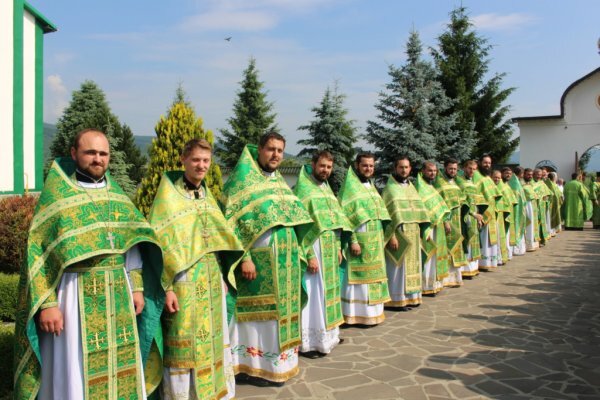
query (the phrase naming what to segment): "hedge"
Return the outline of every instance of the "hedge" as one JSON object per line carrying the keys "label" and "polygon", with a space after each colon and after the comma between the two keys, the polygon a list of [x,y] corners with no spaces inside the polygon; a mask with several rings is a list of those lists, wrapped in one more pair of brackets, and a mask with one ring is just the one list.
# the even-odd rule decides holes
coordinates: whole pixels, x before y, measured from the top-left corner
{"label": "hedge", "polygon": [[0,324],[0,353],[4,361],[0,363],[0,383],[0,399],[8,399],[12,398],[13,380],[14,371],[13,373],[14,336],[14,324]]}
{"label": "hedge", "polygon": [[8,274],[0,273],[0,321],[15,321],[16,308],[18,295],[18,289],[19,275],[15,274]]}
{"label": "hedge", "polygon": [[11,273],[19,272],[25,256],[28,234],[29,229],[38,197],[30,195],[23,196],[13,196],[0,198],[0,272]]}

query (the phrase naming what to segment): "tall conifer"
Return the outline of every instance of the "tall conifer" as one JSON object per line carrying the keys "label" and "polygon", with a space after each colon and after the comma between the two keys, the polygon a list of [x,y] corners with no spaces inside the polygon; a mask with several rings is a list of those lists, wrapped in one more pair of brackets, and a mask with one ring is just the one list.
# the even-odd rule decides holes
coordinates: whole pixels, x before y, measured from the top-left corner
{"label": "tall conifer", "polygon": [[476,138],[472,157],[479,157],[485,153],[490,154],[495,162],[503,162],[508,159],[518,144],[518,139],[510,140],[513,133],[511,123],[506,117],[511,107],[502,105],[515,88],[502,88],[503,73],[496,73],[487,81],[490,61],[489,56],[492,47],[485,38],[478,35],[468,17],[465,7],[459,6],[450,13],[450,22],[447,26],[447,30],[438,37],[438,49],[432,49],[432,54],[440,71],[440,79],[449,97],[457,100],[452,110],[458,113],[456,128],[460,133],[462,138]]}
{"label": "tall conifer", "polygon": [[274,104],[266,100],[267,94],[263,89],[264,83],[259,80],[255,59],[251,58],[248,66],[244,71],[240,89],[237,93],[237,98],[233,107],[234,116],[227,120],[230,128],[219,130],[223,137],[219,142],[217,153],[220,160],[225,166],[232,167],[236,164],[243,149],[246,144],[257,144],[259,139],[267,130],[276,128],[275,123],[276,114],[272,110]]}
{"label": "tall conifer", "polygon": [[296,143],[307,146],[299,152],[298,157],[306,156],[311,157],[316,151],[327,150],[334,156],[334,168],[329,182],[334,192],[337,193],[345,177],[346,170],[353,160],[354,154],[353,146],[357,139],[356,129],[353,121],[347,119],[348,110],[344,108],[345,95],[338,93],[337,83],[332,91],[328,87],[318,106],[312,108],[315,118],[307,125],[301,126],[297,129],[307,131],[310,138],[300,140]]}
{"label": "tall conifer", "polygon": [[[167,112],[167,117],[161,116],[155,128],[156,137],[152,141],[149,152],[150,159],[147,171],[137,192],[136,203],[141,212],[147,215],[151,208],[163,172],[184,169],[179,156],[186,142],[194,138],[203,138],[213,145],[214,139],[211,130],[204,130],[202,119],[196,117],[194,110],[186,99],[181,85],[177,90],[175,99]],[[222,181],[220,169],[217,163],[213,161],[205,178],[206,184],[218,199],[222,186]]]}
{"label": "tall conifer", "polygon": [[380,93],[379,97],[377,121],[368,121],[366,140],[374,145],[379,162],[378,176],[391,173],[394,159],[400,155],[407,155],[417,168],[426,160],[436,160],[440,155],[442,149],[456,141],[457,133],[453,128],[455,115],[444,115],[452,104],[452,100],[445,96],[443,89],[438,81],[436,72],[430,63],[422,59],[422,46],[417,31],[412,31],[407,42],[407,63],[399,68],[389,65],[390,82],[385,86],[386,90]]}
{"label": "tall conifer", "polygon": [[133,195],[135,191],[135,183],[129,176],[132,166],[125,156],[121,147],[123,140],[122,128],[118,119],[112,112],[103,92],[96,83],[90,80],[86,80],[81,85],[79,90],[73,91],[70,104],[64,111],[57,124],[57,131],[50,146],[50,156],[46,166],[46,173],[53,159],[60,157],[69,157],[74,138],[79,131],[89,128],[100,130],[106,134],[110,142],[111,156],[109,169],[111,174],[127,194]]}

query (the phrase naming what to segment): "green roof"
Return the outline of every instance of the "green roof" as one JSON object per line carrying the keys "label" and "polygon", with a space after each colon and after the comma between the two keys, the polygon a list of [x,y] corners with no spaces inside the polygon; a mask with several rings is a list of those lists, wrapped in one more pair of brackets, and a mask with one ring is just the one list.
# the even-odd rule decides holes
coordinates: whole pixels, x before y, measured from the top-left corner
{"label": "green roof", "polygon": [[24,6],[25,10],[32,14],[35,17],[36,21],[42,28],[44,33],[49,33],[57,31],[57,27],[36,9],[28,3],[24,1]]}

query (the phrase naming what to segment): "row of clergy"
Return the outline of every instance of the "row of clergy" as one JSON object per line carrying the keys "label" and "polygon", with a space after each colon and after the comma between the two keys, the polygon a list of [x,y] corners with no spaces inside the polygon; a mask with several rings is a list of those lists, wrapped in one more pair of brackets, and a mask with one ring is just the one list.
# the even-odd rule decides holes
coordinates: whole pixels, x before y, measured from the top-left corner
{"label": "row of clergy", "polygon": [[261,386],[280,386],[298,373],[298,355],[315,358],[327,355],[343,340],[338,336],[341,323],[375,325],[384,321],[384,306],[406,309],[420,305],[423,294],[434,295],[446,286],[460,286],[464,277],[473,277],[481,270],[493,270],[517,255],[537,249],[560,230],[560,196],[554,184],[536,171],[526,170],[522,181],[508,169],[495,173],[489,157],[467,162],[460,174],[456,160],[448,160],[439,175],[435,164],[427,161],[415,180],[411,178],[411,163],[407,157],[398,157],[381,196],[374,184],[375,157],[368,153],[358,154],[336,198],[328,184],[334,161],[330,152],[320,151],[302,170],[293,191],[277,171],[284,155],[285,139],[274,130],[262,136],[258,145],[246,145],[217,202],[204,182],[213,155],[208,141],[194,138],[181,151],[183,170],[163,174],[147,221],[108,173],[111,149],[104,133],[89,128],[75,135],[70,158],[57,159],[50,169],[30,227],[26,263],[21,270],[16,327],[14,397],[21,399],[145,398],[153,395],[168,399],[209,399],[234,398],[236,381]]}

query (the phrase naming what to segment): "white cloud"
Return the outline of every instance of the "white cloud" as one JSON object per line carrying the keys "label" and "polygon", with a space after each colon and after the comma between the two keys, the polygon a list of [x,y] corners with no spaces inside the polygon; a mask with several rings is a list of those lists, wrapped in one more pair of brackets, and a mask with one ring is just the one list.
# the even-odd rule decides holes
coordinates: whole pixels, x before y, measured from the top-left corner
{"label": "white cloud", "polygon": [[183,30],[188,31],[224,31],[228,32],[247,31],[265,31],[277,26],[284,17],[289,14],[310,12],[325,4],[332,2],[334,0],[259,0],[250,2],[246,0],[223,0],[210,2],[208,8],[200,13],[185,18],[180,25]]}
{"label": "white cloud", "polygon": [[53,121],[60,117],[63,111],[68,106],[68,91],[61,78],[60,75],[50,75],[46,78],[45,99],[45,121]]}
{"label": "white cloud", "polygon": [[487,14],[482,14],[472,17],[471,20],[474,25],[477,29],[490,31],[513,30],[518,29],[536,20],[536,18],[527,14],[515,13],[504,15],[493,13],[489,13]]}

